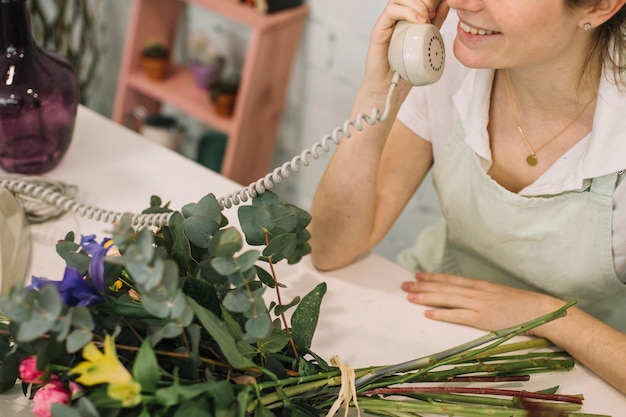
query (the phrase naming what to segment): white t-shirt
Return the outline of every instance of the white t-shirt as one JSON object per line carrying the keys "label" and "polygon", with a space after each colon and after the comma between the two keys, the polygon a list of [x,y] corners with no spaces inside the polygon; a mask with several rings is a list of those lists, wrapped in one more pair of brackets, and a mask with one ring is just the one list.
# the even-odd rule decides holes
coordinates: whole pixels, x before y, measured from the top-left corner
{"label": "white t-shirt", "polygon": [[[470,69],[463,66],[451,53],[458,19],[452,11],[441,31],[446,44],[446,65],[441,80],[430,86],[413,88],[400,110],[398,117],[407,127],[432,144],[434,159],[443,149],[456,123],[460,118],[467,136],[466,142],[480,158],[484,169],[488,170],[492,160],[488,132],[490,96],[495,71],[487,69]],[[583,188],[590,179],[626,169],[626,93],[621,92],[614,83],[612,72],[601,79],[592,132],[570,149],[533,183],[519,192],[521,196],[546,196]],[[626,283],[626,183],[622,180],[625,175],[620,175],[614,194],[613,245],[615,268],[621,281]]]}

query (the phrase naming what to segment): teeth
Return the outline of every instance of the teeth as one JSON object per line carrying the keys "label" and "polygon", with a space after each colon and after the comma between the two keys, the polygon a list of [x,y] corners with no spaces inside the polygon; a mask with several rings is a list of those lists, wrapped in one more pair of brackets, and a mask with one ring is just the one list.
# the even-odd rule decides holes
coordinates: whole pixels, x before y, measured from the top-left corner
{"label": "teeth", "polygon": [[464,32],[469,33],[475,35],[491,35],[497,33],[496,31],[479,29],[474,28],[462,22],[460,22],[460,27]]}

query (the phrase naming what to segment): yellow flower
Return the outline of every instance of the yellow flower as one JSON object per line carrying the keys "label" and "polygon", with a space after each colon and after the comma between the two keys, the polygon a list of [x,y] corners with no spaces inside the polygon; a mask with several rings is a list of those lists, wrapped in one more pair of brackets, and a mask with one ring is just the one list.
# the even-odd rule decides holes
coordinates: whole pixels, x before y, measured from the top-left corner
{"label": "yellow flower", "polygon": [[140,384],[131,378],[131,379],[125,382],[117,382],[109,384],[107,390],[107,394],[109,398],[120,401],[123,407],[133,407],[137,405],[141,402],[141,390],[142,388]]}
{"label": "yellow flower", "polygon": [[108,397],[121,401],[123,406],[129,407],[141,403],[141,385],[134,380],[128,371],[117,358],[115,343],[113,339],[106,334],[104,344],[104,352],[102,352],[91,342],[83,348],[83,357],[85,360],[70,370],[70,374],[79,374],[75,381],[86,386],[91,386],[101,384],[109,384],[107,391]]}

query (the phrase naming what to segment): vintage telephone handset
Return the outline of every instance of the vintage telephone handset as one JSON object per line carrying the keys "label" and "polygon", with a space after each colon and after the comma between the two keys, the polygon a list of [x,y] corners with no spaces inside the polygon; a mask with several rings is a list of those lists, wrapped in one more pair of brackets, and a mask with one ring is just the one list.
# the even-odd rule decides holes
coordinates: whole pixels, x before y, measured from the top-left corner
{"label": "vintage telephone handset", "polygon": [[[434,83],[441,77],[445,61],[443,40],[436,26],[425,24],[411,24],[400,20],[396,25],[389,48],[388,57],[394,75],[386,99],[384,112],[374,107],[370,115],[359,113],[354,120],[349,120],[309,148],[250,185],[218,200],[222,207],[229,208],[264,192],[299,170],[301,166],[308,166],[310,162],[309,157],[316,159],[320,158],[319,150],[330,152],[330,143],[338,145],[343,137],[350,137],[350,125],[360,131],[364,128],[363,122],[372,125],[388,117],[390,101],[400,77],[417,86]],[[19,209],[16,215],[16,204],[14,196],[23,203],[36,201],[45,204],[44,211],[57,209],[57,213],[44,213],[52,217],[61,213],[72,212],[86,218],[112,223],[119,221],[126,214],[88,206],[77,202],[72,197],[72,187],[37,177],[10,177],[0,178],[0,292],[6,290],[10,284],[3,277],[14,280],[26,274],[27,264],[23,258],[23,253],[29,253],[30,243],[28,223]],[[171,214],[155,214],[143,215],[135,214],[132,223],[138,226],[147,225],[160,226],[168,223]],[[31,220],[39,214],[33,209],[28,215]]]}

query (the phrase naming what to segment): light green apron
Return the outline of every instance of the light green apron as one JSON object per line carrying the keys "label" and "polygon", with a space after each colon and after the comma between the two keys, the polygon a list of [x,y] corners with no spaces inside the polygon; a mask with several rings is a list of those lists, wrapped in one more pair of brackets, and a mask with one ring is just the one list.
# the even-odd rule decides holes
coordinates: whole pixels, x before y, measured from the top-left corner
{"label": "light green apron", "polygon": [[614,173],[588,181],[583,189],[548,197],[525,197],[508,191],[491,179],[480,166],[479,159],[465,142],[463,128],[458,126],[441,155],[437,158],[433,167],[433,181],[438,192],[445,221],[424,231],[414,246],[400,255],[399,262],[413,271],[433,271],[486,279],[515,287],[548,293],[567,301],[575,299],[579,307],[621,331],[626,333],[626,285],[619,281],[615,271],[612,252],[612,236],[613,194],[618,174]]}

